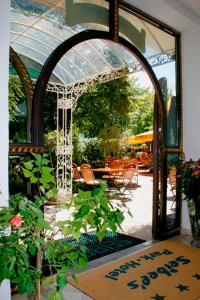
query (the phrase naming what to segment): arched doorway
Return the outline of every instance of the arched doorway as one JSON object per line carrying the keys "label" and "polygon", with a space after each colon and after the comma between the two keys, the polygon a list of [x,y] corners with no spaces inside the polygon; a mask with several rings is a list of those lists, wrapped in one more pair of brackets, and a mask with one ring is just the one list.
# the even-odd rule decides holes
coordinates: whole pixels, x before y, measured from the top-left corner
{"label": "arched doorway", "polygon": [[[167,147],[167,114],[162,91],[159,83],[149,63],[137,48],[121,37],[119,37],[117,43],[124,47],[135,56],[142,65],[151,80],[155,90],[154,126],[154,166],[153,164],[154,172],[153,201],[153,234],[154,238],[165,238],[172,234],[179,232],[179,222],[178,220],[180,208],[178,204],[176,207],[176,221],[173,228],[168,228],[166,225],[167,177],[167,157],[164,149]],[[65,53],[80,43],[88,40],[95,39],[113,40],[112,35],[106,32],[93,30],[87,30],[76,35],[70,38],[57,47],[55,51],[50,56],[43,68],[37,82],[34,95],[34,100],[35,106],[32,114],[38,118],[33,118],[34,122],[34,132],[33,136],[34,144],[40,147],[43,143],[42,129],[42,101],[49,78],[56,65]]]}

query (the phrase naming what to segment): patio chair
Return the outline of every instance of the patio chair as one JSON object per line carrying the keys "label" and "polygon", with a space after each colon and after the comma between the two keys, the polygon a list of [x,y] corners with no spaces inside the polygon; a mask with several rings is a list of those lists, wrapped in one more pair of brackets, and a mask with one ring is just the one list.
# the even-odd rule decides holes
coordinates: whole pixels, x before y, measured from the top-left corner
{"label": "patio chair", "polygon": [[139,169],[138,164],[133,163],[135,162],[131,162],[125,167],[128,168],[135,168],[135,171],[133,177],[133,183],[137,184],[138,186],[138,176],[139,170],[138,172]]}
{"label": "patio chair", "polygon": [[81,164],[80,169],[85,168],[92,168],[90,164],[83,163],[85,164]]}
{"label": "patio chair", "polygon": [[81,173],[85,183],[86,184],[90,186],[100,186],[101,184],[101,182],[95,179],[95,177],[92,169],[90,165],[81,165]]}
{"label": "patio chair", "polygon": [[122,189],[122,194],[125,194],[126,190],[127,191],[132,195],[131,189],[134,183],[134,176],[136,168],[137,167],[130,167],[125,169],[121,178],[113,178],[113,182],[116,188],[121,192]]}
{"label": "patio chair", "polygon": [[83,183],[85,182],[84,178],[81,177],[76,164],[74,163],[72,163],[72,180],[75,182]]}
{"label": "patio chair", "polygon": [[[108,167],[111,169],[121,169],[122,167],[122,162],[119,160],[115,160],[117,159],[113,160],[108,163]],[[103,174],[102,179],[106,180],[110,180],[109,181],[113,178],[117,176],[122,175],[122,173],[117,172],[116,174],[114,171],[111,175],[111,173],[108,175],[104,175]]]}
{"label": "patio chair", "polygon": [[176,179],[177,181],[176,175],[177,171],[176,173],[176,168],[174,167],[175,168],[171,168],[169,172],[168,179],[169,177],[170,191],[172,192],[174,199],[172,203],[171,208],[171,210],[176,201],[176,191],[177,183]]}
{"label": "patio chair", "polygon": [[119,160],[113,160],[109,162],[108,167],[111,168],[122,168],[122,162]]}
{"label": "patio chair", "polygon": [[141,164],[146,168],[144,169],[149,169],[149,171],[152,167],[152,162],[151,158],[147,157],[149,156],[144,157],[146,156],[141,156],[140,161],[141,159]]}

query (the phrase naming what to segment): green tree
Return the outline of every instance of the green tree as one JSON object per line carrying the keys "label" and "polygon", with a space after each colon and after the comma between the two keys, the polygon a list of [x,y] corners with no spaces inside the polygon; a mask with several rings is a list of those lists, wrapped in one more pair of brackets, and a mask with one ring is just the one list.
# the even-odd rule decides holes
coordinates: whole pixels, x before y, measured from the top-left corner
{"label": "green tree", "polygon": [[115,80],[91,87],[85,94],[81,96],[79,100],[75,111],[73,115],[73,121],[85,137],[97,137],[101,136],[103,132],[107,131],[107,137],[114,138],[113,134],[113,130],[110,129],[114,126],[120,128],[121,132],[128,125],[129,119],[128,113],[130,108],[130,97],[133,93],[133,89],[128,78],[121,78]]}
{"label": "green tree", "polygon": [[[132,101],[131,105],[130,114],[129,112],[130,122],[128,128],[127,126],[129,134],[139,134],[149,130],[153,129],[153,111],[154,97],[154,93],[149,91],[145,89],[143,89],[143,94],[142,94],[137,97]],[[126,133],[128,136],[127,132]]]}
{"label": "green tree", "polygon": [[130,79],[127,77],[114,80],[109,82],[94,86],[88,90],[85,94],[80,97],[75,111],[73,115],[73,121],[78,129],[86,138],[93,138],[95,137],[101,140],[100,147],[104,157],[112,153],[115,157],[120,157],[120,147],[119,142],[123,136],[140,133],[152,129],[153,119],[153,94],[147,89],[139,86],[135,78]]}

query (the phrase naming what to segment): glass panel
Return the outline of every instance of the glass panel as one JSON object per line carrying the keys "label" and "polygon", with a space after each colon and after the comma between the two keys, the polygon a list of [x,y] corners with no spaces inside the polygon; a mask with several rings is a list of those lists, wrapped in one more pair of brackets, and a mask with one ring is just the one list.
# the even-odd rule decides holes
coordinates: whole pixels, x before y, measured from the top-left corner
{"label": "glass panel", "polygon": [[[38,1],[24,0],[11,0],[11,7],[12,7],[16,9],[20,9],[27,12],[31,12],[37,14],[37,15],[41,15],[46,12],[49,8],[50,7],[41,3],[38,3]],[[40,2],[42,2],[41,0]],[[55,0],[54,2],[56,2]]]}
{"label": "glass panel", "polygon": [[33,60],[29,58],[22,55],[19,55],[27,70],[29,74],[29,76],[33,79],[37,79],[42,68],[42,65],[39,64]]}
{"label": "glass panel", "polygon": [[123,47],[118,46],[118,45],[106,40],[94,40],[93,43],[94,46],[93,47],[96,45],[98,49],[98,52],[100,52],[106,61],[108,63],[114,68],[121,68],[126,66],[120,54],[119,49],[123,50]]}
{"label": "glass panel", "polygon": [[121,36],[125,37],[139,49],[143,54],[147,58],[153,55],[160,53],[164,54],[168,53],[172,54],[172,50],[175,51],[175,39],[173,36],[143,20],[138,17],[124,11],[121,8],[120,11],[119,30]]}
{"label": "glass panel", "polygon": [[164,99],[166,102],[166,106],[167,104],[167,100],[172,96],[176,96],[176,77],[175,62],[170,62],[170,63],[158,66],[154,68],[153,69],[156,75],[159,80],[163,93]]}
{"label": "glass panel", "polygon": [[51,10],[50,11],[47,15],[46,17],[51,20],[57,23],[62,25],[66,25],[66,20],[65,13],[66,15],[65,6],[63,3],[63,7],[61,7]]}
{"label": "glass panel", "polygon": [[51,35],[51,32],[47,33],[48,32],[43,32],[40,30],[33,28],[29,28],[27,32],[24,33],[24,36],[30,37],[38,40],[41,41],[46,44],[50,46],[55,49],[63,40],[59,38],[56,36]]}
{"label": "glass panel", "polygon": [[167,101],[166,106],[167,104],[167,138],[168,146],[178,146],[178,106],[176,96],[174,96],[172,95]]}
{"label": "glass panel", "polygon": [[73,31],[67,30],[68,29],[61,26],[60,25],[60,24],[53,23],[48,20],[44,19],[42,19],[34,25],[34,27],[45,31],[51,35],[55,36],[53,37],[61,38],[62,40],[63,41],[67,39],[73,35],[74,34]]}
{"label": "glass panel", "polygon": [[87,28],[90,29],[97,29],[107,31],[109,30],[109,13],[108,9],[110,4],[106,1],[102,0],[84,0],[78,1],[66,0],[66,23],[73,28],[77,28],[77,25],[81,25],[82,26],[77,29],[81,30],[83,30]]}
{"label": "glass panel", "polygon": [[178,146],[178,104],[176,98],[176,73],[175,62],[172,62],[167,64],[159,66],[153,69],[160,83],[166,105],[167,115],[167,145],[170,146]]}
{"label": "glass panel", "polygon": [[88,61],[92,62],[92,63],[94,66],[95,70],[97,70],[97,72],[105,72],[110,69],[106,66],[106,62],[100,54],[97,49],[95,51],[95,46],[91,48],[92,47],[88,47],[88,42],[86,45],[85,42],[81,43],[72,49],[76,50],[83,55],[86,59]]}
{"label": "glass panel", "polygon": [[10,31],[16,33],[21,33],[25,30],[26,30],[27,27],[23,25],[18,24],[13,22],[11,22],[10,25]]}
{"label": "glass panel", "polygon": [[38,16],[33,15],[29,14],[29,15],[24,13],[20,11],[11,10],[10,18],[11,22],[19,23],[19,24],[31,26],[32,25],[38,20]]}
{"label": "glass panel", "polygon": [[55,76],[58,76],[63,83],[69,83],[77,81],[76,75],[79,79],[82,79],[82,77],[77,75],[77,74],[74,69],[72,65],[71,67],[68,63],[69,72],[66,70],[62,68],[59,67],[62,65],[62,59],[61,59],[54,69],[53,74],[54,72]]}
{"label": "glass panel", "polygon": [[[15,77],[10,77],[9,82],[9,142],[12,143],[26,143],[27,141],[27,109],[26,98],[23,87],[19,78],[15,72]],[[13,73],[12,69],[13,69],[11,65],[10,67],[10,73]]]}
{"label": "glass panel", "polygon": [[143,52],[144,55],[145,49],[145,43],[146,31],[140,19],[120,9],[119,12],[119,29],[120,35],[136,46],[139,50]]}
{"label": "glass panel", "polygon": [[69,51],[66,56],[68,59],[70,61],[81,68],[84,72],[86,75],[91,76],[94,74],[95,69],[93,67],[91,63],[86,61],[85,57],[81,56],[81,53],[79,56],[76,51]]}
{"label": "glass panel", "polygon": [[178,159],[178,154],[168,154],[167,158],[167,162],[168,168],[167,166],[168,171],[167,186],[167,194],[166,213],[166,229],[170,229],[170,228],[175,226],[177,217],[176,216],[177,201],[176,182],[176,167],[175,163]]}
{"label": "glass panel", "polygon": [[17,43],[19,43],[23,45],[27,45],[25,46],[28,47],[32,48],[36,51],[38,51],[45,55],[47,57],[52,53],[54,49],[51,48],[53,47],[47,47],[49,46],[39,42],[39,40],[36,40],[21,36],[17,39]]}
{"label": "glass panel", "polygon": [[160,83],[163,93],[164,98],[166,103],[167,115],[167,124],[168,146],[178,146],[178,127],[177,123],[178,115],[177,117],[178,106],[176,100],[176,73],[175,50],[175,38],[172,34],[168,33],[145,21],[136,16],[131,15],[123,10],[120,10],[120,34],[127,39],[137,47],[142,53],[148,61],[151,66],[152,66],[156,76]]}
{"label": "glass panel", "polygon": [[46,55],[44,55],[38,52],[33,49],[29,48],[19,44],[13,43],[12,45],[15,51],[21,53],[19,54],[23,54],[23,55],[28,57],[43,65],[47,58]]}
{"label": "glass panel", "polygon": [[16,39],[16,37],[17,39],[19,35],[18,34],[10,33],[9,35],[10,39],[10,43],[12,47],[12,41]]}

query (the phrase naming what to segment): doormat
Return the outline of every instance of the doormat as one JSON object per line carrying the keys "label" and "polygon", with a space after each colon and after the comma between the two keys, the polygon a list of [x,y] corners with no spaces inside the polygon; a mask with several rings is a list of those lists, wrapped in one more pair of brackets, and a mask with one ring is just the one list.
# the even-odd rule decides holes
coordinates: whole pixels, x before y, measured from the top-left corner
{"label": "doormat", "polygon": [[[95,231],[93,231],[89,233],[85,233],[81,234],[80,240],[79,242],[87,248],[87,253],[88,261],[92,261],[93,260],[113,253],[136,245],[146,242],[145,240],[119,233],[114,233],[110,231],[107,231],[102,241],[100,242],[97,237]],[[70,238],[60,240],[57,242],[68,243],[78,244],[76,239],[72,237],[68,237]]]}
{"label": "doormat", "polygon": [[[85,233],[81,234],[80,241],[78,242],[86,247],[86,250],[88,261],[91,261],[96,259],[125,249],[146,242],[145,240],[119,233],[114,233],[110,231],[107,231],[102,241],[100,242],[97,237],[95,231],[91,231],[90,233]],[[78,246],[77,240],[73,237],[69,237],[65,239],[55,240],[55,249],[58,245],[62,245],[66,243],[71,243]],[[42,268],[44,276],[49,276],[53,274],[57,271],[52,268],[50,271],[48,261],[44,259]]]}
{"label": "doormat", "polygon": [[91,297],[96,300],[145,300],[149,299],[162,300],[200,300],[200,250],[174,241],[167,241],[165,242],[160,242],[144,250],[116,261],[86,272],[77,275],[77,284],[74,280],[69,279],[71,284]]}
{"label": "doormat", "polygon": [[80,241],[87,249],[87,253],[88,261],[92,261],[93,260],[119,251],[145,242],[145,240],[119,233],[115,233],[108,231],[105,235],[105,236],[101,242],[98,239],[95,233],[95,232],[81,234]]}

